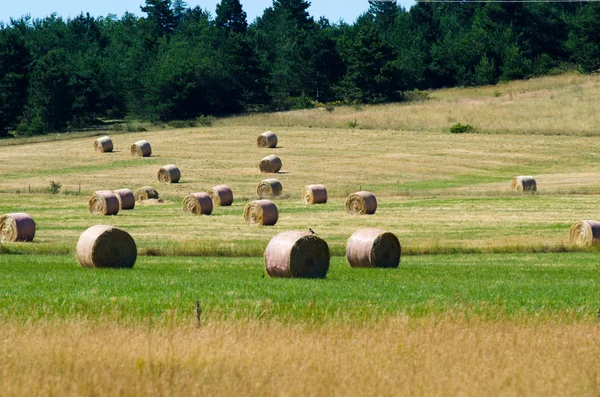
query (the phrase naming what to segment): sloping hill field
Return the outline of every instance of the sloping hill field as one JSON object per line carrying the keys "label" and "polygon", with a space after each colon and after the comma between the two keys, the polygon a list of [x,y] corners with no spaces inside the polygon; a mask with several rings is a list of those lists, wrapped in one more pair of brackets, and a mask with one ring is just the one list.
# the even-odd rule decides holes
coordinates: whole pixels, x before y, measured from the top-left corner
{"label": "sloping hill field", "polygon": [[[413,93],[417,101],[397,104],[324,108],[218,119],[212,127],[109,134],[115,146],[112,153],[94,152],[94,136],[76,135],[0,141],[0,213],[27,212],[37,223],[34,242],[0,244],[0,389],[3,395],[301,395],[412,394],[441,395],[554,394],[599,395],[597,312],[600,302],[600,265],[596,246],[579,247],[569,242],[569,229],[576,221],[600,218],[600,77],[569,74],[480,88]],[[328,242],[333,258],[325,280],[283,280],[264,277],[262,254],[270,239],[281,231],[310,229]],[[140,257],[132,270],[92,270],[79,267],[74,250],[81,232],[96,224],[108,224],[127,230],[136,241]],[[344,257],[347,238],[361,227],[379,227],[395,233],[402,244],[403,255],[399,269],[350,269]],[[135,204],[135,209],[108,216],[95,216],[88,212],[88,199],[96,190],[134,189],[153,185],[162,200]],[[257,198],[256,185],[266,177],[280,180],[283,194],[274,200],[280,215],[275,226],[247,225],[242,218],[245,204]],[[218,184],[229,184],[235,197],[232,207],[215,207],[211,215],[185,215],[181,204],[188,193],[203,192]],[[345,209],[346,196],[361,189],[375,193],[379,205],[374,215],[348,215]],[[303,205],[300,189],[313,183],[325,184],[329,196],[326,205]],[[181,180],[174,184],[158,183],[157,170],[168,163],[181,168]],[[270,153],[280,157],[284,166],[278,174],[261,174],[257,163]],[[511,180],[518,175],[533,175],[538,186],[535,192],[511,191]],[[256,137],[267,129],[276,133],[280,143],[273,149],[257,148]],[[152,144],[152,157],[131,157],[130,145],[143,138]],[[467,133],[449,133],[456,123],[472,126]],[[199,299],[202,313],[194,311]]]}

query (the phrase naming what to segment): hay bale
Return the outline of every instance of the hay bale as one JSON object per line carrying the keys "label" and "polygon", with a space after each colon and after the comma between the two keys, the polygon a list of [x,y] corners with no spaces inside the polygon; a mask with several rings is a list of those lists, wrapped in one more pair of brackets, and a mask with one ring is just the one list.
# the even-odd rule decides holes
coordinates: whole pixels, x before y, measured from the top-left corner
{"label": "hay bale", "polygon": [[400,262],[401,250],[401,246],[399,240],[394,234],[381,229],[371,228],[363,228],[356,231],[348,240],[346,250],[346,257],[351,267],[398,267]]}
{"label": "hay bale", "polygon": [[183,209],[184,213],[188,214],[201,215],[211,215],[213,208],[213,203],[210,196],[206,193],[202,192],[192,193],[186,196],[183,201]]}
{"label": "hay bale", "polygon": [[321,184],[311,184],[313,185],[308,185],[303,188],[301,195],[302,195],[302,199],[305,204],[325,204],[327,201],[327,192],[325,186]]}
{"label": "hay bale", "polygon": [[272,277],[297,278],[324,278],[328,272],[330,261],[330,254],[328,245],[324,240],[313,234],[305,232],[295,231],[287,231],[279,234],[272,238],[267,247],[264,254],[265,265],[267,274]]}
{"label": "hay bale", "polygon": [[266,131],[258,136],[257,141],[257,146],[260,148],[274,148],[277,146],[278,140],[276,135],[271,131]]}
{"label": "hay bale", "polygon": [[177,183],[181,177],[181,173],[179,169],[176,165],[170,164],[163,167],[159,169],[157,176],[160,182],[171,183]]}
{"label": "hay bale", "polygon": [[107,136],[105,136],[97,139],[94,143],[94,147],[95,151],[102,153],[108,152],[112,152],[113,150],[113,144],[111,138]]}
{"label": "hay bale", "polygon": [[106,225],[97,225],[89,228],[81,234],[76,247],[76,256],[81,266],[91,268],[132,268],[137,258],[137,248],[134,240],[129,233],[117,228]]}
{"label": "hay bale", "polygon": [[134,193],[135,200],[136,202],[149,200],[150,199],[159,199],[159,195],[157,191],[153,188],[149,186],[145,186],[135,190]]}
{"label": "hay bale", "polygon": [[15,242],[19,241],[26,242],[31,242],[34,238],[36,225],[31,216],[25,213],[9,213],[0,216],[0,241],[5,242]]}
{"label": "hay bale", "polygon": [[122,210],[127,210],[134,209],[136,200],[134,194],[130,189],[124,188],[125,189],[114,190],[113,192],[117,198],[119,202],[120,208]]}
{"label": "hay bale", "polygon": [[116,196],[112,191],[108,190],[102,190],[100,191],[96,191],[88,201],[88,208],[90,212],[94,215],[117,215],[119,211],[120,206],[119,201]]}
{"label": "hay bale", "polygon": [[151,156],[152,152],[151,146],[149,142],[145,140],[141,140],[136,142],[131,146],[131,155],[137,157],[147,157]]}
{"label": "hay bale", "polygon": [[277,208],[273,202],[269,200],[257,200],[248,203],[244,209],[244,218],[247,223],[268,226],[275,225],[278,219],[278,212]]}
{"label": "hay bale", "polygon": [[224,185],[219,185],[215,186],[208,190],[208,194],[212,200],[213,204],[216,206],[230,206],[233,202],[233,195],[232,191],[228,186],[223,184]]}
{"label": "hay bale", "polygon": [[584,220],[576,223],[570,228],[570,241],[574,244],[580,246],[588,246],[600,244],[600,222],[592,220]]}
{"label": "hay bale", "polygon": [[257,193],[258,197],[262,199],[267,198],[273,198],[281,195],[282,191],[282,186],[280,182],[276,179],[267,179],[260,182],[257,187]]}
{"label": "hay bale", "polygon": [[535,192],[537,189],[536,180],[531,176],[517,176],[513,178],[511,185],[511,189],[515,191],[531,191]]}
{"label": "hay bale", "polygon": [[275,173],[279,172],[282,167],[282,163],[280,159],[275,155],[269,155],[261,160],[259,163],[259,168],[262,173]]}
{"label": "hay bale", "polygon": [[366,191],[359,191],[348,196],[346,203],[346,209],[349,214],[354,215],[358,214],[362,215],[367,214],[374,214],[377,208],[377,201],[375,196],[373,193]]}

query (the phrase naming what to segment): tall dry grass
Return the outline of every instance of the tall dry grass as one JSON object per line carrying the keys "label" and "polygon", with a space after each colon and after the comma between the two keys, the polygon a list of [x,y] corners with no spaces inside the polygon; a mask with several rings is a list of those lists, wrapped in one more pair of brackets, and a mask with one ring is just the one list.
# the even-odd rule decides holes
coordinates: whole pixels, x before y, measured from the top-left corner
{"label": "tall dry grass", "polygon": [[551,324],[492,322],[436,317],[420,320],[398,317],[378,324],[357,327],[350,324],[317,326],[267,323],[210,323],[199,328],[193,325],[167,324],[159,326],[130,326],[106,322],[100,324],[73,321],[62,323],[0,323],[1,344],[0,349],[0,388],[3,396],[44,395],[75,396],[89,395],[150,396],[226,396],[237,395],[260,396],[283,395],[299,396],[314,395],[447,395],[451,396],[514,395],[542,396],[553,395],[597,396],[600,392],[600,334],[596,324]]}

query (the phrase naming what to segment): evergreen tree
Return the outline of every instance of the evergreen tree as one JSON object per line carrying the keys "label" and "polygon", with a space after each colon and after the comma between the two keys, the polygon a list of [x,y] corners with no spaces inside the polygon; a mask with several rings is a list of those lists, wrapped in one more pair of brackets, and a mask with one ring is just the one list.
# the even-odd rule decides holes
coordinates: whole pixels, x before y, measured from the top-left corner
{"label": "evergreen tree", "polygon": [[247,27],[248,26],[246,18],[247,14],[243,9],[239,0],[222,0],[216,7],[216,15],[215,22],[218,28],[226,30],[227,32],[242,33],[246,33]]}
{"label": "evergreen tree", "polygon": [[140,6],[141,11],[148,14],[148,20],[149,20],[155,23],[162,33],[169,35],[173,32],[176,26],[176,19],[171,0],[146,0],[145,2],[146,6]]}

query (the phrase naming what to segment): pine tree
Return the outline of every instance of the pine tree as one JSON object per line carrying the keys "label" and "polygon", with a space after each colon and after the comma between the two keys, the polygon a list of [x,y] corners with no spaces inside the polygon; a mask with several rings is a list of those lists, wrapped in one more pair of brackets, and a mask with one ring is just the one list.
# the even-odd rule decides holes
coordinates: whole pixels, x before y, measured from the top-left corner
{"label": "pine tree", "polygon": [[310,7],[311,3],[305,0],[274,0],[273,6],[273,10],[277,13],[278,12],[288,12],[290,19],[294,21],[300,28],[305,29],[310,28],[314,26],[314,19],[310,15],[307,10]]}
{"label": "pine tree", "polygon": [[221,3],[216,5],[216,16],[215,20],[216,24],[219,29],[224,29],[228,32],[241,33],[246,33],[247,27],[247,15],[242,6],[239,0],[222,0]]}
{"label": "pine tree", "polygon": [[155,22],[164,34],[171,34],[176,26],[176,21],[172,6],[172,0],[145,0],[146,6],[141,6],[141,11],[148,14],[148,20]]}

